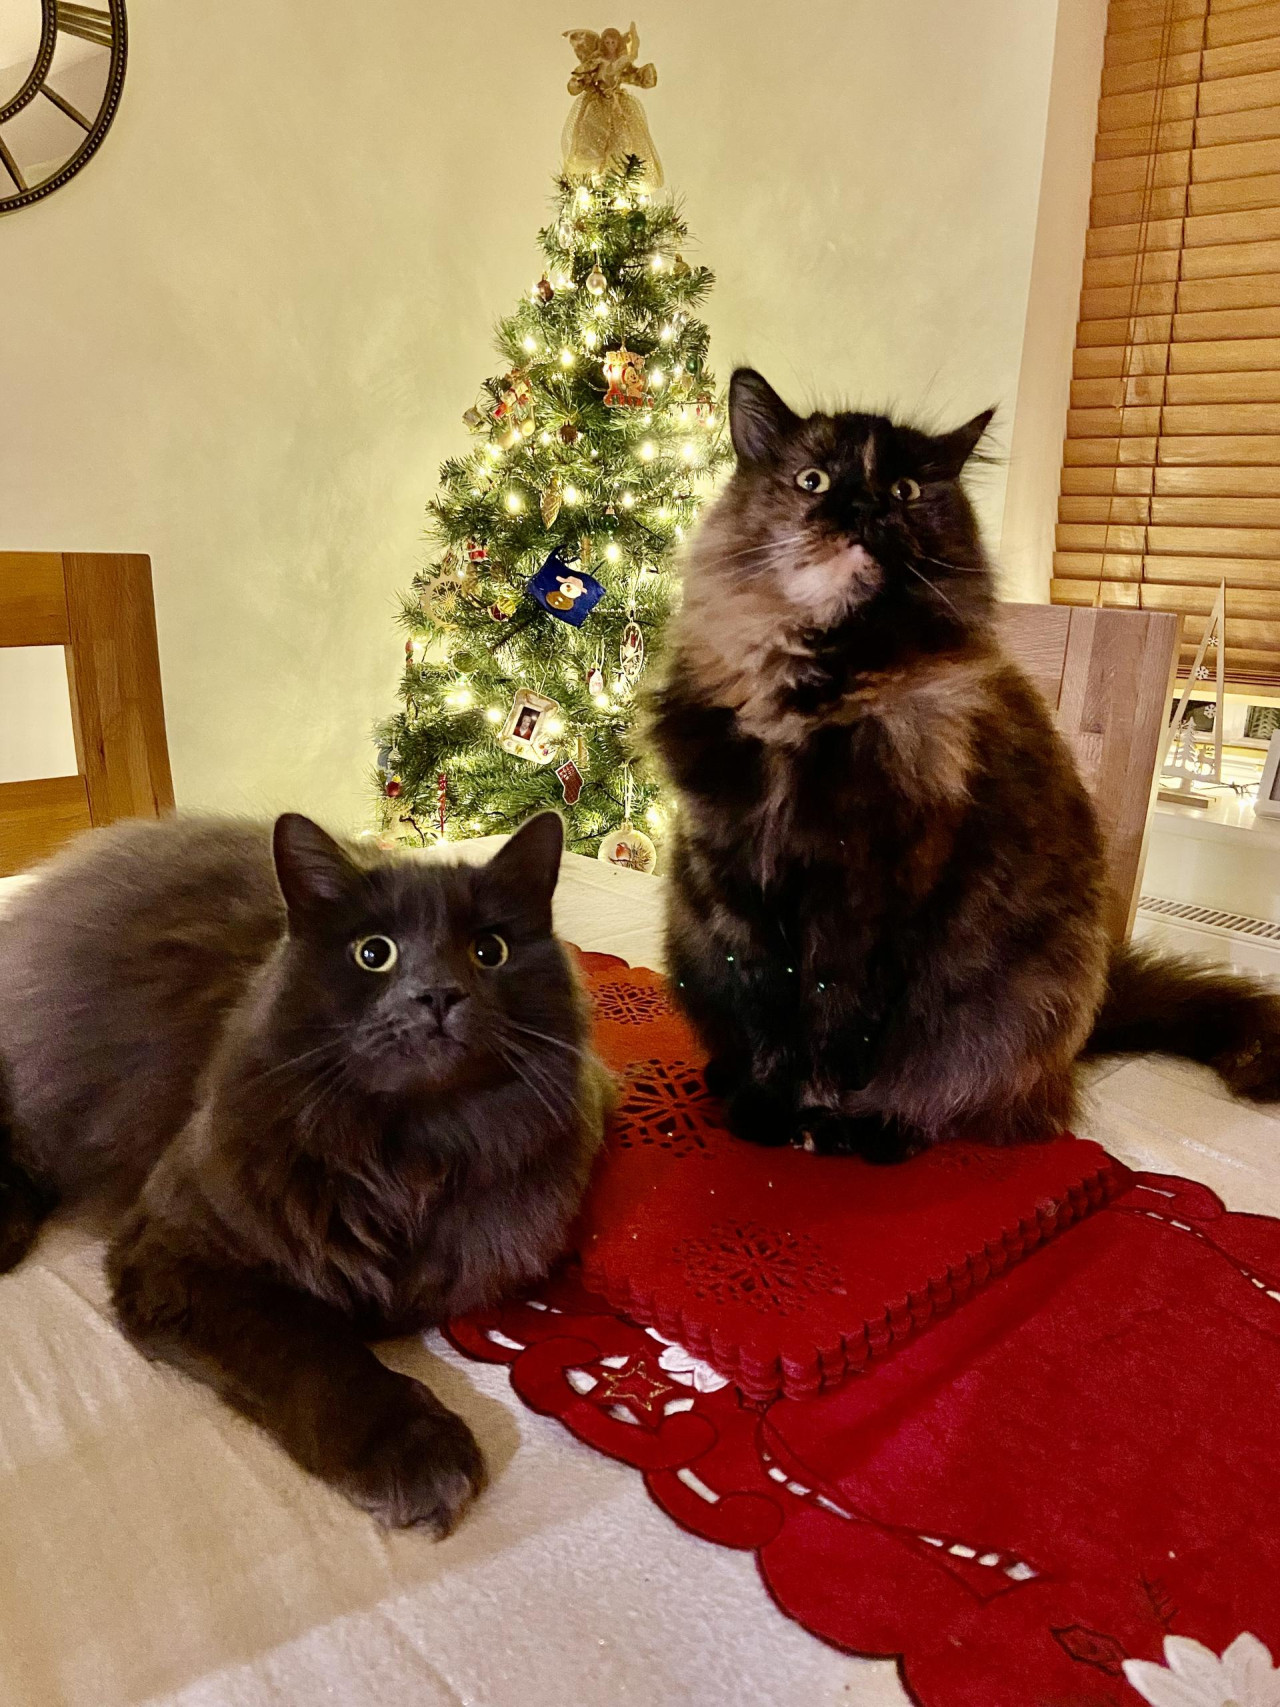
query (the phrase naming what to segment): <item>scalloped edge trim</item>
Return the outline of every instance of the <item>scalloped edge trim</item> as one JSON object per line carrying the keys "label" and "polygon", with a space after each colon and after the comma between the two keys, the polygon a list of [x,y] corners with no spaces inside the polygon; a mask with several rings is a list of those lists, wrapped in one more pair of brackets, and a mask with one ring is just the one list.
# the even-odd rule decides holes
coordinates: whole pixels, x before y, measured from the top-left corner
{"label": "scalloped edge trim", "polygon": [[781,1396],[800,1399],[830,1391],[949,1311],[1050,1240],[1104,1207],[1132,1183],[1133,1175],[1113,1157],[1067,1188],[1066,1196],[1049,1210],[1039,1210],[1004,1229],[980,1248],[950,1263],[877,1317],[827,1343],[815,1343],[811,1357],[755,1358],[735,1340],[690,1322],[680,1308],[670,1309],[656,1301],[651,1291],[635,1288],[627,1277],[610,1273],[611,1264],[580,1252],[584,1284],[622,1314],[645,1327],[653,1327],[717,1369],[754,1402],[767,1403]]}

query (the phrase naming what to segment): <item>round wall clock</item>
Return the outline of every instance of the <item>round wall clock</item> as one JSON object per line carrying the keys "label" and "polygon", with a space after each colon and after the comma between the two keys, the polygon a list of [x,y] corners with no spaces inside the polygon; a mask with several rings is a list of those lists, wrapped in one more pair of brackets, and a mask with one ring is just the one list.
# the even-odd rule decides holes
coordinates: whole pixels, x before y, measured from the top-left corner
{"label": "round wall clock", "polygon": [[108,0],[98,7],[53,0],[0,0],[0,213],[11,212],[51,194],[77,173],[98,149],[117,111],[125,71],[127,39],[124,0]]}

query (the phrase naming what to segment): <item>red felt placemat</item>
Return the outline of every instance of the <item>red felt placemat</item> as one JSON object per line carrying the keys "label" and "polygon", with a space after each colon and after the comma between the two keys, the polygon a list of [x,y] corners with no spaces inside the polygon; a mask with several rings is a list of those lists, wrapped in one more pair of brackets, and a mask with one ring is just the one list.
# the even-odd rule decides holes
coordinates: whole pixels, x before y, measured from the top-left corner
{"label": "red felt placemat", "polygon": [[1128,1180],[1124,1169],[1095,1144],[1067,1136],[1039,1145],[1000,1149],[970,1144],[946,1144],[895,1168],[748,1145],[728,1133],[720,1106],[701,1084],[702,1052],[657,974],[599,954],[581,956],[597,1013],[597,1046],[620,1080],[620,1099],[575,1237],[586,1284],[635,1321],[653,1326],[726,1374],[751,1398],[799,1397],[827,1391],[1050,1238],[1105,1203]]}
{"label": "red felt placemat", "polygon": [[[1225,1649],[1252,1672],[1229,1696],[1243,1707],[1273,1699],[1258,1642],[1280,1658],[1280,1503],[1275,1496],[1280,1400],[1280,1222],[1227,1211],[1203,1185],[1164,1176],[1129,1174],[1095,1147],[1069,1138],[1029,1151],[956,1150],[891,1170],[739,1145],[726,1134],[695,1070],[701,1057],[655,975],[587,955],[602,1052],[623,1078],[623,1098],[582,1219],[585,1258],[607,1298],[572,1264],[528,1296],[451,1323],[448,1336],[467,1355],[509,1365],[515,1393],[589,1445],[641,1471],[651,1496],[682,1528],[717,1544],[753,1551],[775,1604],[819,1637],[852,1653],[896,1659],[908,1694],[924,1707],[1141,1707],[1141,1701],[1226,1701]],[[1205,1685],[1199,1694],[1163,1667],[1170,1657]]]}
{"label": "red felt placemat", "polygon": [[[994,1281],[968,1303],[828,1395],[760,1404],[584,1289],[571,1268],[532,1295],[450,1324],[450,1340],[470,1357],[508,1364],[515,1393],[590,1446],[642,1472],[651,1497],[682,1527],[712,1543],[752,1552],[777,1607],[823,1640],[854,1654],[896,1659],[907,1693],[922,1707],[1141,1707],[1142,1700],[1249,1707],[1274,1700],[1270,1675],[1228,1696],[1215,1659],[1247,1633],[1280,1657],[1280,1503],[1275,1494],[1280,1397],[1280,1222],[1228,1212],[1204,1186],[1167,1176],[1139,1175],[1106,1209]],[[1139,1694],[1130,1681],[1134,1662],[1156,1669],[1173,1652],[1202,1676],[1204,1693],[1183,1692],[1165,1670],[1146,1670],[1163,1692]]]}

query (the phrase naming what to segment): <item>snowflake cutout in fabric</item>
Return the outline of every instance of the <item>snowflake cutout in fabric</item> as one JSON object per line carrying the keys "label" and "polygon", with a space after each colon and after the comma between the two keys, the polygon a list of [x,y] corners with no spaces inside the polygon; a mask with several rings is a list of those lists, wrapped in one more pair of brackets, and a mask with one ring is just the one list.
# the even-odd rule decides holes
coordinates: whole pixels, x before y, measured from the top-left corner
{"label": "snowflake cutout in fabric", "polygon": [[661,991],[622,981],[597,987],[594,993],[595,1005],[602,1018],[621,1024],[646,1024],[671,1015],[673,1011],[670,1003]]}
{"label": "snowflake cutout in fabric", "polygon": [[1200,1643],[1187,1637],[1167,1636],[1164,1643],[1165,1665],[1136,1660],[1124,1660],[1122,1669],[1128,1682],[1153,1707],[1280,1707],[1280,1671],[1273,1668],[1271,1653],[1253,1634],[1243,1633],[1218,1657]]}
{"label": "snowflake cutout in fabric", "polygon": [[710,1297],[722,1303],[742,1303],[763,1312],[785,1315],[801,1313],[815,1296],[844,1292],[839,1270],[825,1258],[817,1241],[807,1234],[773,1230],[753,1222],[726,1222],[714,1226],[709,1237],[680,1241],[673,1253],[684,1267],[687,1280],[698,1298]]}
{"label": "snowflake cutout in fabric", "polygon": [[716,1103],[707,1094],[701,1070],[688,1062],[650,1060],[632,1065],[624,1096],[614,1116],[614,1139],[622,1148],[655,1147],[679,1157],[708,1153],[707,1130],[723,1126]]}

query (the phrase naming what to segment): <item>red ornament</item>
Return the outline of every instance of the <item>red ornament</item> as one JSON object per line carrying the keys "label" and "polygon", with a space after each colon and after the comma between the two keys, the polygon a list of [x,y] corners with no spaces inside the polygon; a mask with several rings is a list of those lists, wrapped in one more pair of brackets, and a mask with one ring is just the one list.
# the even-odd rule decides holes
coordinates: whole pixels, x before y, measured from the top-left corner
{"label": "red ornament", "polygon": [[572,760],[568,760],[556,769],[556,774],[561,783],[563,796],[566,804],[571,805],[575,804],[580,796],[583,783],[583,778],[577,766]]}
{"label": "red ornament", "polygon": [[642,407],[651,400],[647,395],[645,383],[645,358],[622,345],[618,349],[607,352],[601,369],[609,385],[603,400],[606,407]]}
{"label": "red ornament", "polygon": [[481,542],[472,539],[467,541],[467,554],[470,562],[481,562],[488,561],[489,555],[487,547]]}
{"label": "red ornament", "polygon": [[544,276],[537,282],[536,291],[538,296],[543,303],[549,303],[554,297],[554,289],[548,277]]}
{"label": "red ornament", "polygon": [[495,602],[488,607],[488,613],[493,621],[500,623],[506,622],[510,619],[510,615],[505,611]]}
{"label": "red ornament", "polygon": [[445,831],[447,804],[447,773],[440,772],[437,779],[437,819],[440,833],[442,837]]}
{"label": "red ornament", "polygon": [[403,792],[403,784],[398,778],[392,777],[387,779],[384,785],[384,791],[386,796],[393,799],[398,798]]}
{"label": "red ornament", "polygon": [[501,423],[508,415],[522,416],[532,407],[532,395],[527,376],[517,369],[505,377],[504,388],[499,401],[492,410],[493,418]]}

